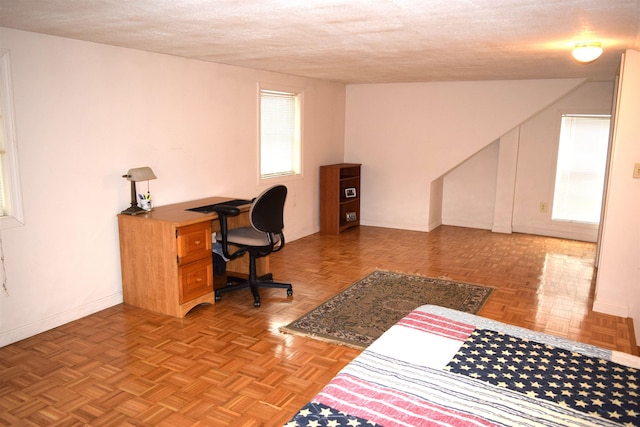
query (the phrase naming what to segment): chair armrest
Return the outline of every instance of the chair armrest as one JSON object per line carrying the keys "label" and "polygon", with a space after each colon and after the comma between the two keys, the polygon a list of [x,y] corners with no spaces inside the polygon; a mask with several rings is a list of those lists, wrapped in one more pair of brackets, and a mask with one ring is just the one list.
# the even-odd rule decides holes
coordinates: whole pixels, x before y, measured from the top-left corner
{"label": "chair armrest", "polygon": [[213,211],[217,213],[219,221],[220,227],[221,243],[224,256],[228,259],[231,260],[243,255],[247,251],[243,248],[239,249],[234,252],[231,252],[227,239],[228,228],[227,217],[232,216],[238,216],[240,212],[239,208],[225,205],[214,206]]}
{"label": "chair armrest", "polygon": [[240,209],[236,207],[223,205],[221,205],[213,207],[213,211],[219,214],[219,215],[230,216],[238,216],[240,213]]}
{"label": "chair armrest", "polygon": [[275,252],[273,253],[280,251],[285,245],[285,238],[283,232],[279,232],[281,233],[278,233],[279,239],[278,245],[273,247],[271,252]]}

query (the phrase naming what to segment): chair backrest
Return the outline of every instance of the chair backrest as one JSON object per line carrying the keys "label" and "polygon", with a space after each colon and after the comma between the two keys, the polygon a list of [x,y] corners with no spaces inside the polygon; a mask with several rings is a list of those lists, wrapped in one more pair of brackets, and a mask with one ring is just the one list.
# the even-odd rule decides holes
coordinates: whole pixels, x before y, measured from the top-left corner
{"label": "chair backrest", "polygon": [[287,193],[287,187],[283,185],[276,185],[266,190],[257,197],[252,205],[250,212],[250,218],[252,226],[257,230],[263,232],[277,234],[281,233],[284,227],[283,218],[284,206]]}

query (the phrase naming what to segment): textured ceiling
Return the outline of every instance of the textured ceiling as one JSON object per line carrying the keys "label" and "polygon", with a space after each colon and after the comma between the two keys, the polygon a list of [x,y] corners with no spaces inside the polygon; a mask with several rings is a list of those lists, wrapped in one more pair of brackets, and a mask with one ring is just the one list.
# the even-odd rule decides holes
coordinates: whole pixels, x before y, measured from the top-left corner
{"label": "textured ceiling", "polygon": [[[640,0],[222,0],[0,0],[0,26],[226,64],[349,83],[364,83],[471,80],[568,78],[583,77],[595,80],[612,80],[618,69],[620,55],[626,49],[640,49]],[[572,44],[584,40],[601,40],[605,51],[601,58],[591,64],[578,64],[569,57]]]}

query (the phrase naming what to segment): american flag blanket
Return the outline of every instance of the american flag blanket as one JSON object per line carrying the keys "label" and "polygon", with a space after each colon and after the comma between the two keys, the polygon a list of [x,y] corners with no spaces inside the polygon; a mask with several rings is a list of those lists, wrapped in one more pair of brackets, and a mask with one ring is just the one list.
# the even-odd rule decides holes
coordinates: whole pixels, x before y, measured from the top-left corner
{"label": "american flag blanket", "polygon": [[287,423],[287,427],[385,426],[389,427],[448,426],[640,426],[640,358],[527,330],[454,310],[428,305],[416,309],[391,328],[348,365]]}

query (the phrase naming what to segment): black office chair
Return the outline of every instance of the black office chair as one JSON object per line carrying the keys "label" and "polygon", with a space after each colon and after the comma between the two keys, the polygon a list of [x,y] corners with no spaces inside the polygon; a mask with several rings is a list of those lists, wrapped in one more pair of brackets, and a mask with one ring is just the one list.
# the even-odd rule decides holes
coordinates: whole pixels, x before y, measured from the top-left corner
{"label": "black office chair", "polygon": [[[258,289],[262,287],[275,288],[286,288],[288,297],[293,294],[292,285],[283,283],[274,282],[271,273],[258,277],[256,270],[256,259],[281,250],[285,245],[283,217],[284,205],[288,189],[283,185],[277,185],[266,190],[253,200],[249,215],[252,227],[244,227],[228,229],[227,217],[239,215],[240,211],[238,207],[220,205],[214,208],[219,217],[220,227],[220,234],[215,237],[222,245],[222,249],[225,257],[231,260],[249,253],[249,275],[248,280],[243,280],[238,283],[239,279],[231,277],[227,279],[226,287],[215,290],[215,301],[220,301],[222,293],[236,290],[250,288],[254,298],[254,307],[260,307],[260,297]],[[231,246],[235,246],[235,251],[231,252]]]}

